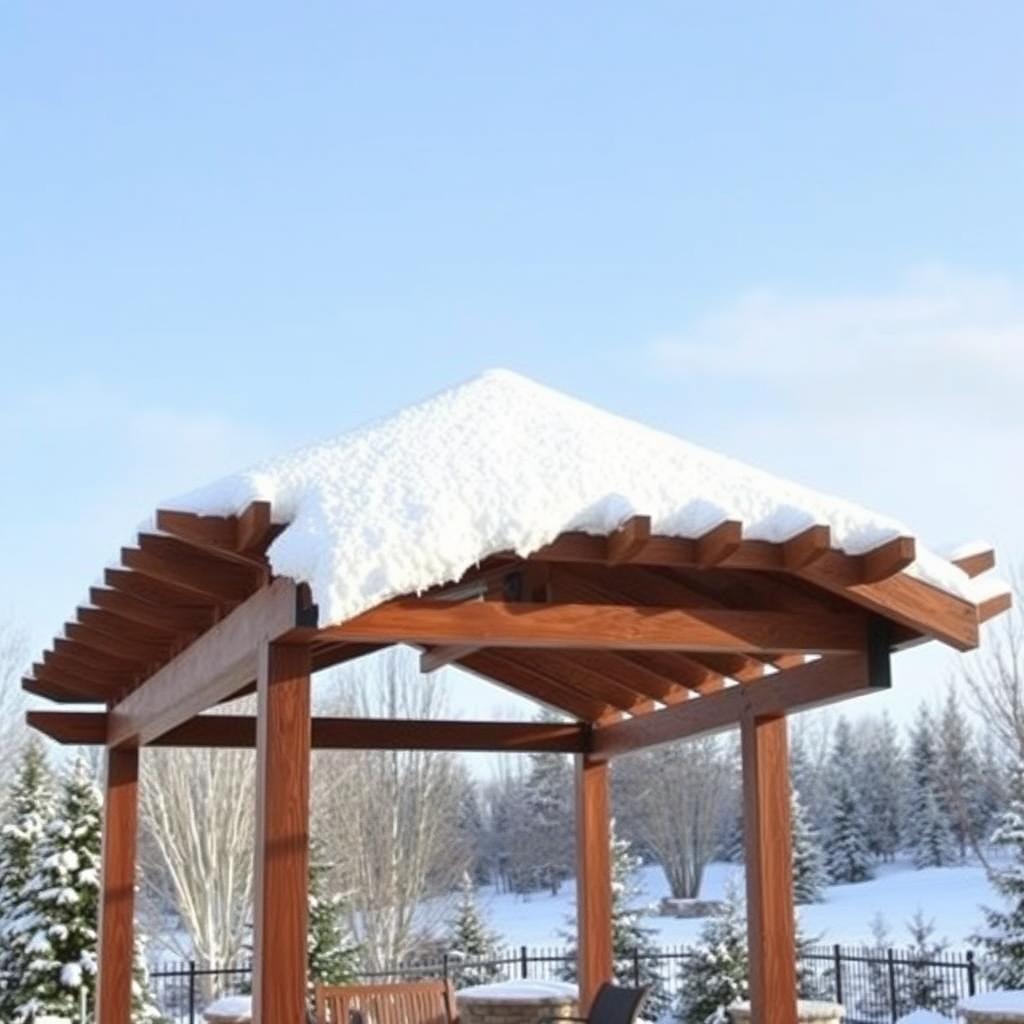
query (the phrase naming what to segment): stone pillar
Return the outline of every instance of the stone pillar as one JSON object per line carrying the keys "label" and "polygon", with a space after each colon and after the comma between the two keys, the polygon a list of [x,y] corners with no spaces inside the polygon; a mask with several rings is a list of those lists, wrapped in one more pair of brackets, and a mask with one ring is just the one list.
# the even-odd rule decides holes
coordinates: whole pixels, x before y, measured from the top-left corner
{"label": "stone pillar", "polygon": [[964,999],[956,1008],[968,1024],[1024,1024],[1024,989],[998,992],[988,992]]}

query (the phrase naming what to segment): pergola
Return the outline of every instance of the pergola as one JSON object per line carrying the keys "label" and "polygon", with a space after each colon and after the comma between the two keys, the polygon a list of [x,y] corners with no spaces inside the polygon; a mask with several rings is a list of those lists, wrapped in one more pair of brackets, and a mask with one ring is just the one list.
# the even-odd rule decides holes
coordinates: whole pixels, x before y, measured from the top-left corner
{"label": "pergola", "polygon": [[[583,1005],[612,971],[608,761],[632,750],[735,727],[741,730],[752,1001],[757,1022],[796,1024],[796,976],[789,817],[787,714],[890,687],[890,653],[933,638],[964,652],[978,645],[979,624],[1010,606],[1005,589],[965,586],[995,563],[991,549],[974,547],[948,565],[965,583],[959,594],[923,580],[912,568],[919,553],[914,538],[899,534],[855,555],[838,548],[828,523],[812,523],[781,542],[750,538],[746,522],[727,518],[694,537],[658,533],[647,516],[633,513],[606,533],[567,531],[529,552],[489,551],[457,578],[384,600],[341,621],[326,621],[307,582],[273,571],[273,542],[290,527],[268,502],[257,499],[229,516],[164,508],[121,556],[22,684],[27,691],[58,703],[105,704],[106,711],[32,710],[29,723],[60,742],[106,746],[106,779],[98,1013],[99,1024],[126,1024],[130,1019],[139,755],[144,745],[256,748],[258,768],[253,1013],[260,1024],[305,1020],[310,749],[410,748],[462,751],[549,751],[575,754],[579,976]],[[311,716],[311,674],[397,643],[420,648],[423,672],[456,665],[566,714],[567,724],[319,718]],[[255,692],[255,716],[204,715],[219,704]]]}

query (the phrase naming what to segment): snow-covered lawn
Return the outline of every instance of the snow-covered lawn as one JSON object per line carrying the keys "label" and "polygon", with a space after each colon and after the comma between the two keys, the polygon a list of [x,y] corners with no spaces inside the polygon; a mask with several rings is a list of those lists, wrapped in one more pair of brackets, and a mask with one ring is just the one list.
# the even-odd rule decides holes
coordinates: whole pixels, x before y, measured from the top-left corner
{"label": "snow-covered lawn", "polygon": [[[871,942],[870,922],[880,912],[887,922],[894,947],[906,944],[906,923],[919,908],[936,923],[936,937],[945,938],[955,947],[970,946],[969,935],[982,923],[980,903],[999,904],[982,868],[974,866],[915,870],[909,863],[901,862],[880,866],[874,880],[860,884],[831,886],[825,903],[800,907],[800,916],[804,933],[827,943],[858,944]],[[510,945],[549,946],[565,944],[563,935],[573,910],[574,890],[570,880],[556,897],[536,892],[525,898],[483,889],[480,899],[491,924]],[[651,916],[647,923],[656,930],[660,943],[671,945],[691,942],[697,938],[703,921]],[[742,865],[715,863],[708,867],[701,897],[711,899],[722,897],[727,880],[734,876],[742,886]],[[662,871],[656,867],[645,867],[639,872],[644,894],[652,904],[669,894]]]}

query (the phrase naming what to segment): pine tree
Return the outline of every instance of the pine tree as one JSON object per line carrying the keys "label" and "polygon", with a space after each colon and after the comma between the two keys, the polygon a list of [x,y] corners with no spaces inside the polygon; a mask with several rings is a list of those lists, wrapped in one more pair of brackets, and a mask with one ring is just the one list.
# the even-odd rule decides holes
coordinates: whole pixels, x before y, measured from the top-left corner
{"label": "pine tree", "polygon": [[857,1015],[866,1020],[882,1022],[894,1020],[886,956],[886,952],[891,946],[891,939],[886,921],[880,913],[876,913],[870,924],[872,935],[872,947],[866,966],[867,984],[863,987],[865,995],[856,1003]]}
{"label": "pine tree", "polygon": [[359,951],[344,922],[342,898],[338,895],[329,895],[325,889],[330,867],[322,858],[322,843],[314,839],[310,846],[308,901],[309,908],[308,931],[308,955],[310,983],[339,985],[353,982],[357,977],[359,965]]}
{"label": "pine tree", "polygon": [[979,765],[972,730],[954,690],[950,685],[942,711],[941,726],[937,736],[938,748],[936,790],[940,802],[946,813],[961,863],[965,860],[969,848],[976,843],[974,799],[979,785]]}
{"label": "pine tree", "polygon": [[0,1022],[13,1020],[18,1007],[23,1001],[19,984],[27,965],[28,918],[22,894],[34,871],[46,824],[52,816],[53,784],[42,743],[33,737],[22,748],[18,767],[7,796],[5,821],[0,831]]}
{"label": "pine tree", "polygon": [[902,838],[903,794],[905,787],[905,764],[896,727],[887,712],[879,718],[866,722],[863,731],[864,741],[859,775],[860,787],[864,800],[867,848],[874,857],[891,861],[900,848]]}
{"label": "pine tree", "polygon": [[922,702],[911,732],[909,760],[909,794],[911,803],[908,815],[910,825],[911,847],[915,864],[918,868],[947,866],[956,860],[948,818],[939,793],[939,756],[934,721],[928,707]]}
{"label": "pine tree", "polygon": [[725,899],[720,913],[708,918],[703,927],[693,956],[688,963],[680,996],[680,1018],[683,1024],[704,1024],[712,1015],[720,1014],[733,1003],[749,998],[749,955],[747,943],[747,930],[743,902],[735,882],[730,881],[726,888]]}
{"label": "pine tree", "polygon": [[865,823],[857,780],[856,760],[851,727],[846,718],[840,718],[836,728],[830,770],[832,790],[832,808],[827,859],[830,878],[837,883],[851,883],[864,881],[872,877],[869,855],[865,838]]}
{"label": "pine tree", "polygon": [[971,939],[985,950],[984,971],[989,982],[995,989],[1018,989],[1024,987],[1024,765],[1016,769],[1010,788],[1010,803],[991,838],[991,843],[1013,857],[1004,869],[990,871],[990,882],[1006,904],[1002,909],[983,908],[986,928]]}
{"label": "pine tree", "polygon": [[[658,968],[658,947],[653,929],[644,926],[643,920],[651,911],[640,902],[642,894],[637,881],[640,859],[633,853],[630,843],[617,835],[614,820],[611,827],[612,902],[611,907],[612,940],[615,981],[624,986],[643,986],[649,988],[644,1010],[656,1020],[670,1006],[670,999]],[[572,927],[563,933],[568,947],[566,959],[559,973],[563,980],[575,982],[577,978],[576,919],[574,914],[571,920]]]}
{"label": "pine tree", "polygon": [[827,874],[824,861],[824,854],[816,831],[808,820],[798,793],[794,786],[791,797],[792,855],[794,900],[798,905],[823,901],[827,880]]}
{"label": "pine tree", "polygon": [[[526,791],[526,801],[529,825],[529,851],[534,887],[547,888],[556,896],[561,884],[571,873],[573,854],[572,832],[565,824],[571,820],[570,796],[571,786],[568,763],[562,754],[534,753],[530,756],[530,767]],[[543,711],[537,720],[551,722],[559,719]]]}
{"label": "pine tree", "polygon": [[489,930],[478,905],[476,887],[470,873],[466,872],[463,879],[462,888],[455,915],[449,926],[447,941],[449,952],[459,961],[454,971],[457,986],[461,988],[476,985],[486,984],[501,979],[502,973],[497,963],[499,937]]}
{"label": "pine tree", "polygon": [[918,1008],[932,1010],[950,1016],[956,1002],[956,996],[943,972],[935,970],[932,964],[941,959],[948,949],[948,942],[933,940],[935,927],[933,921],[925,919],[919,909],[907,925],[912,944],[907,950],[906,958],[908,962],[902,969],[897,993],[898,1011],[901,1015]]}

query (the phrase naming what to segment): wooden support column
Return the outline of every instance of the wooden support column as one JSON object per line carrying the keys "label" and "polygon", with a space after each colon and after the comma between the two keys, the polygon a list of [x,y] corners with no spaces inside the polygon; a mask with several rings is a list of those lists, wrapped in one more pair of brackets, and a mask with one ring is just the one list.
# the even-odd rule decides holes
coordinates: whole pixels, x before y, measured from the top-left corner
{"label": "wooden support column", "polygon": [[139,753],[137,749],[107,749],[102,858],[102,885],[100,907],[100,938],[98,972],[97,1024],[130,1024],[132,1005],[132,976],[134,945],[134,906],[138,805],[138,779]]}
{"label": "wooden support column", "polygon": [[258,675],[257,764],[257,827],[255,861],[254,969],[254,1024],[303,1024],[306,1018],[309,827],[309,786],[311,731],[310,708],[310,654],[308,646],[266,642],[261,645]]}
{"label": "wooden support column", "polygon": [[581,1014],[587,1014],[593,998],[601,984],[612,980],[613,966],[611,908],[611,871],[609,781],[609,764],[582,754],[576,756],[576,876],[577,902],[579,1006]]}
{"label": "wooden support column", "polygon": [[783,715],[756,717],[748,706],[741,723],[744,806],[745,857],[750,965],[750,991],[753,1024],[797,1024],[795,931],[793,893],[787,722]]}

